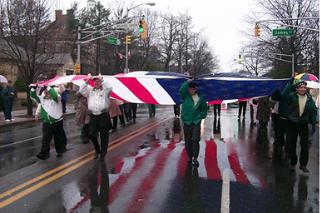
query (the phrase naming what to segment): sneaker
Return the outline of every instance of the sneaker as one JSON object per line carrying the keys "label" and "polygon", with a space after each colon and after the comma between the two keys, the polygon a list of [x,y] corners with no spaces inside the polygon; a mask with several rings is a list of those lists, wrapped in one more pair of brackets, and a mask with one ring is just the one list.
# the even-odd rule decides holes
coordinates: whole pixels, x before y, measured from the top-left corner
{"label": "sneaker", "polygon": [[4,121],[9,122],[10,122],[10,119],[7,119]]}
{"label": "sneaker", "polygon": [[300,166],[299,168],[305,173],[309,173],[309,170],[305,167],[307,166]]}
{"label": "sneaker", "polygon": [[9,120],[12,122],[16,120],[14,119]]}

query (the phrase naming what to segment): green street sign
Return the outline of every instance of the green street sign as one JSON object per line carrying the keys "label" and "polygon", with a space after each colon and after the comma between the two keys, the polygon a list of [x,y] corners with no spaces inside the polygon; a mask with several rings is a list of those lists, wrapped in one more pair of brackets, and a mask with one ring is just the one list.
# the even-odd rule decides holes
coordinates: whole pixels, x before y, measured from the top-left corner
{"label": "green street sign", "polygon": [[273,29],[273,36],[293,36],[294,34],[294,29]]}
{"label": "green street sign", "polygon": [[111,37],[107,37],[106,39],[107,43],[116,45],[120,45],[120,40],[116,38]]}

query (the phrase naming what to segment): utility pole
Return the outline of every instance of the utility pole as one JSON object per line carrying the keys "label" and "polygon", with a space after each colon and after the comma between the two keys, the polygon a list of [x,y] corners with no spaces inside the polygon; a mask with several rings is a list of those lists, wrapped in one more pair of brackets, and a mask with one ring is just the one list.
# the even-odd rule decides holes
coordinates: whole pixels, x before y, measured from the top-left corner
{"label": "utility pole", "polygon": [[125,64],[125,69],[124,73],[128,73],[129,72],[128,69],[128,44],[126,41],[126,51]]}

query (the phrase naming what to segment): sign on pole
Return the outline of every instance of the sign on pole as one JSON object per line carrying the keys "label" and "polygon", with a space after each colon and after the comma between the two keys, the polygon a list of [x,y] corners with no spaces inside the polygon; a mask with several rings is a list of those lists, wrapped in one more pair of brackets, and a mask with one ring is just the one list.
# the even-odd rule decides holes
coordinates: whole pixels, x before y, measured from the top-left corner
{"label": "sign on pole", "polygon": [[120,45],[120,40],[116,38],[111,37],[107,37],[106,39],[107,43],[116,45]]}
{"label": "sign on pole", "polygon": [[294,29],[273,29],[273,36],[293,36],[294,34]]}

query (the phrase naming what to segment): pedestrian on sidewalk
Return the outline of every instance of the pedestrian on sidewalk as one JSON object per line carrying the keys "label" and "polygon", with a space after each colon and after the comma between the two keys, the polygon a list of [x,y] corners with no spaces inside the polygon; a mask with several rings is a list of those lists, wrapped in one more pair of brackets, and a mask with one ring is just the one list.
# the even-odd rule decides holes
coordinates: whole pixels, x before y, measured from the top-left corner
{"label": "pedestrian on sidewalk", "polygon": [[[111,86],[107,82],[103,82],[103,77],[100,75],[93,78],[89,73],[88,79],[80,88],[80,92],[83,96],[87,98],[88,102],[88,107],[90,114],[89,133],[89,137],[93,144],[95,148],[95,160],[100,156],[100,161],[103,162],[105,157],[107,153],[109,138],[109,131],[111,128],[110,115],[109,117],[108,109],[110,105],[110,95],[112,91]],[[93,80],[94,84],[93,88],[88,86],[89,80]],[[98,133],[100,133],[100,140],[101,146],[99,145],[97,137]]]}
{"label": "pedestrian on sidewalk", "polygon": [[52,138],[54,138],[55,148],[57,153],[57,157],[61,157],[64,151],[63,121],[62,123],[63,117],[61,105],[61,97],[53,88],[44,86],[37,94],[36,89],[35,91],[36,86],[32,85],[30,92],[30,97],[34,99],[39,105],[40,110],[39,108],[35,115],[35,120],[37,120],[41,117],[43,124],[42,130],[43,134],[42,141],[42,145],[40,153],[36,155],[39,159],[44,160],[50,157],[50,143]]}
{"label": "pedestrian on sidewalk", "polygon": [[207,114],[207,105],[206,101],[202,95],[196,89],[200,86],[192,80],[195,79],[189,79],[183,83],[179,90],[180,95],[182,100],[182,107],[181,116],[183,123],[186,150],[188,155],[188,163],[192,163],[196,167],[200,166],[197,160],[199,154],[200,146],[199,141],[200,143],[200,126],[201,120],[206,118]]}
{"label": "pedestrian on sidewalk", "polygon": [[87,98],[85,97],[78,91],[76,94],[77,100],[75,107],[76,112],[75,115],[75,124],[81,127],[81,137],[82,143],[88,143],[89,141],[89,126],[90,118],[89,114]]}
{"label": "pedestrian on sidewalk", "polygon": [[[288,84],[284,90],[283,95],[287,102],[288,106],[288,118],[287,141],[289,146],[290,158],[290,170],[294,172],[297,161],[296,147],[298,134],[300,138],[300,147],[301,147],[299,160],[300,164],[300,169],[305,173],[309,172],[307,165],[309,157],[309,133],[308,124],[312,124],[312,134],[315,132],[316,124],[317,109],[313,100],[311,96],[307,91],[307,83],[304,81],[299,80],[299,81],[293,84],[294,85]],[[292,87],[295,87],[296,91],[291,93]]]}
{"label": "pedestrian on sidewalk", "polygon": [[15,96],[15,92],[13,87],[12,86],[12,81],[10,80],[9,79],[7,85],[2,91],[2,95],[4,111],[5,119],[6,122],[9,122],[14,120],[12,117],[12,109]]}

